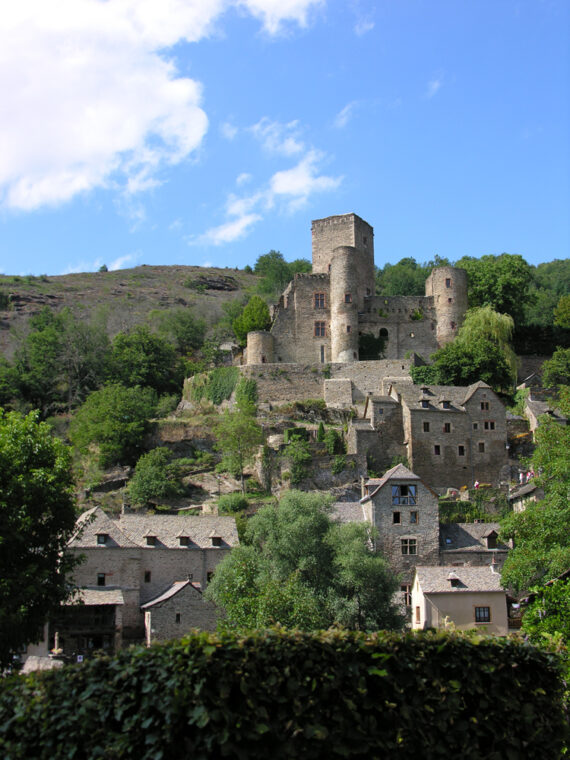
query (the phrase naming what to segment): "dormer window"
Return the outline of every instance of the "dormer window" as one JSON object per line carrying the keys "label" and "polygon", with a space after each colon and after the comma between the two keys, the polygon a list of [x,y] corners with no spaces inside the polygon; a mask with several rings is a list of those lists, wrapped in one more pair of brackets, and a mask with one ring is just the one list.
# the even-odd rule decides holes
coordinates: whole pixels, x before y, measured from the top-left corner
{"label": "dormer window", "polygon": [[421,407],[424,408],[429,408],[429,400],[421,400]]}
{"label": "dormer window", "polygon": [[219,547],[222,545],[222,538],[219,536],[211,536],[211,538],[212,546]]}
{"label": "dormer window", "polygon": [[392,505],[416,505],[416,485],[394,485],[392,488]]}
{"label": "dormer window", "polygon": [[157,542],[157,537],[154,535],[147,535],[146,538],[146,545],[149,546],[156,546]]}
{"label": "dormer window", "polygon": [[104,545],[108,542],[109,535],[105,533],[98,533],[97,536],[97,544],[100,545]]}
{"label": "dormer window", "polygon": [[182,546],[186,547],[190,546],[190,537],[188,536],[179,536],[179,545]]}
{"label": "dormer window", "polygon": [[447,400],[442,400],[442,408],[445,409],[450,409],[450,402]]}
{"label": "dormer window", "polygon": [[447,579],[450,583],[451,587],[456,588],[460,585],[460,581],[458,577],[454,572],[450,572]]}

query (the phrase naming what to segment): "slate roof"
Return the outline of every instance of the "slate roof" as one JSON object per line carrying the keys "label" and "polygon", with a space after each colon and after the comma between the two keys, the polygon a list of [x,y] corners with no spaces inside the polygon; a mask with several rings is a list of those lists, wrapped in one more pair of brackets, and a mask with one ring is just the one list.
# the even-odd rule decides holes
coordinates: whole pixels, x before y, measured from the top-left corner
{"label": "slate roof", "polygon": [[[70,547],[81,549],[94,547],[107,548],[143,548],[151,550],[158,548],[180,548],[179,536],[188,536],[191,541],[190,548],[212,548],[212,536],[219,536],[222,540],[222,546],[234,547],[239,543],[235,519],[230,516],[145,515],[123,515],[116,519],[109,518],[98,506],[81,515],[77,520],[78,530],[69,542]],[[156,536],[157,542],[155,547],[147,546],[146,536]],[[105,544],[99,546],[97,538],[98,534],[106,534],[108,538]]]}
{"label": "slate roof", "polygon": [[[460,523],[444,524],[440,525],[440,549],[445,552],[486,551],[495,551],[487,549],[486,538],[492,531],[499,532],[500,523]],[[506,545],[497,543],[497,549],[506,551],[508,548]]]}
{"label": "slate roof", "polygon": [[515,500],[519,498],[528,494],[532,493],[538,489],[538,486],[532,481],[512,491],[508,497],[509,501]]}
{"label": "slate roof", "polygon": [[479,388],[490,392],[492,398],[497,398],[488,384],[479,381],[467,387],[461,386],[426,385],[419,386],[406,383],[397,383],[394,388],[400,395],[403,401],[410,410],[427,410],[421,406],[421,400],[429,400],[432,409],[442,410],[441,401],[450,401],[450,408],[443,411],[452,412],[465,412],[464,406]]}
{"label": "slate roof", "polygon": [[331,518],[337,520],[342,523],[359,522],[366,522],[366,519],[363,507],[360,501],[356,502],[335,502],[332,507]]}
{"label": "slate roof", "polygon": [[[499,592],[506,593],[502,587],[500,574],[492,571],[490,566],[478,567],[457,567],[449,566],[416,566],[416,572],[423,594],[443,593],[490,592]],[[458,579],[458,585],[452,586],[449,579],[450,574]]]}
{"label": "slate roof", "polygon": [[187,580],[184,581],[176,581],[163,593],[141,606],[141,610],[149,609],[164,602],[173,597],[190,584],[197,592],[201,593],[200,584]]}
{"label": "slate roof", "polygon": [[[380,478],[371,478],[364,484],[368,487],[369,495],[363,498],[360,503],[363,504],[370,500],[389,480],[408,480],[421,481],[421,478],[403,465],[400,463],[390,469]],[[429,486],[425,486],[435,495],[438,496]]]}
{"label": "slate roof", "polygon": [[78,601],[87,606],[112,605],[124,605],[123,591],[119,588],[102,587],[100,588],[79,588],[74,596],[74,602]]}

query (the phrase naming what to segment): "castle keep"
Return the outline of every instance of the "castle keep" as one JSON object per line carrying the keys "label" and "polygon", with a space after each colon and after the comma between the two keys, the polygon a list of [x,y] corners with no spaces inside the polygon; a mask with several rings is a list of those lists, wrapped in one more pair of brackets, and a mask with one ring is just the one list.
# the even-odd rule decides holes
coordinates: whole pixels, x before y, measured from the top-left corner
{"label": "castle keep", "polygon": [[353,213],[312,221],[312,274],[296,274],[282,295],[274,311],[271,331],[255,331],[248,335],[246,359],[248,365],[267,363],[303,363],[307,364],[350,363],[365,359],[400,359],[410,351],[427,358],[437,349],[454,338],[467,310],[467,284],[466,271],[452,267],[435,268],[426,281],[425,296],[375,296],[374,241],[373,227]]}

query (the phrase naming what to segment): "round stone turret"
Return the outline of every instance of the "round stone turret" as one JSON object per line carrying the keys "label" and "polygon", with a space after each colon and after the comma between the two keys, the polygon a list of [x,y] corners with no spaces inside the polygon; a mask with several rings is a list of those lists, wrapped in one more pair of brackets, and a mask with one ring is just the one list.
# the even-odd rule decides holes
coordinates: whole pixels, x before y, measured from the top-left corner
{"label": "round stone turret", "polygon": [[332,362],[353,362],[358,360],[358,305],[359,289],[358,252],[353,246],[341,246],[334,249],[332,258],[330,274],[331,356]]}
{"label": "round stone turret", "polygon": [[438,346],[442,346],[452,341],[456,336],[458,330],[462,323],[468,307],[467,294],[467,274],[464,269],[448,266],[433,269],[426,281],[425,290],[426,296],[432,296],[436,314],[437,324],[437,330],[436,335]]}
{"label": "round stone turret", "polygon": [[266,331],[252,331],[247,334],[247,348],[246,352],[248,365],[255,364],[270,363],[274,363],[274,338],[272,334]]}

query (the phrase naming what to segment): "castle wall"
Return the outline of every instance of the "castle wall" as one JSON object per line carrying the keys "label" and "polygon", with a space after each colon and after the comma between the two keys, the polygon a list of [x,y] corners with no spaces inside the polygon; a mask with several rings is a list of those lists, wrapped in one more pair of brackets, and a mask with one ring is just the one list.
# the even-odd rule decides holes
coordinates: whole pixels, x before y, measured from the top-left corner
{"label": "castle wall", "polygon": [[359,320],[359,332],[370,333],[377,337],[381,335],[386,336],[384,348],[384,356],[389,359],[401,357],[409,351],[413,351],[427,360],[438,348],[437,337],[437,321],[432,297],[421,296],[376,296],[365,299],[365,309]]}
{"label": "castle wall", "polygon": [[247,364],[274,363],[274,339],[270,332],[264,331],[252,331],[247,334]]}
{"label": "castle wall", "polygon": [[373,228],[354,213],[334,216],[312,221],[312,264],[314,273],[328,273],[333,251],[340,246],[351,246],[366,252],[366,262],[372,273],[372,278],[368,280],[367,286],[374,282],[374,255]]}
{"label": "castle wall", "polygon": [[437,340],[440,347],[450,342],[456,337],[458,330],[462,323],[468,307],[467,292],[467,274],[465,270],[453,267],[439,267],[432,270],[426,281],[425,290],[427,296],[433,297],[437,324]]}
{"label": "castle wall", "polygon": [[360,299],[358,291],[358,262],[360,257],[355,249],[347,246],[335,249],[331,263],[330,281],[331,321],[331,358],[333,362],[354,362],[358,360],[358,303]]}

